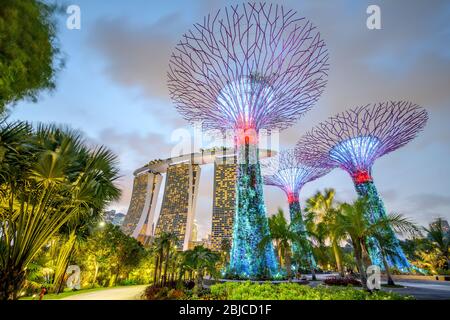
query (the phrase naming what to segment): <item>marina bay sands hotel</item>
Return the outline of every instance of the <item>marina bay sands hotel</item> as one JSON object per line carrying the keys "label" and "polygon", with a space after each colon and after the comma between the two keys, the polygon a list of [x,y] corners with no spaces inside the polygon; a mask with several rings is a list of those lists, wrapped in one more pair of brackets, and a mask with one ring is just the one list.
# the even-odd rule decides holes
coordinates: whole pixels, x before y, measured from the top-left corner
{"label": "marina bay sands hotel", "polygon": [[[177,248],[181,250],[188,250],[195,214],[199,182],[202,165],[214,163],[214,185],[212,205],[211,249],[218,251],[221,250],[223,240],[231,241],[235,208],[236,156],[232,149],[219,148],[162,160],[154,160],[134,172],[134,179],[132,195],[128,211],[121,229],[127,234],[134,237],[144,244],[148,244],[153,237],[157,237],[164,232],[174,233],[178,237]],[[157,201],[164,173],[166,178],[160,213],[156,225],[153,223],[157,205]],[[261,158],[272,156],[270,150],[259,150]]]}

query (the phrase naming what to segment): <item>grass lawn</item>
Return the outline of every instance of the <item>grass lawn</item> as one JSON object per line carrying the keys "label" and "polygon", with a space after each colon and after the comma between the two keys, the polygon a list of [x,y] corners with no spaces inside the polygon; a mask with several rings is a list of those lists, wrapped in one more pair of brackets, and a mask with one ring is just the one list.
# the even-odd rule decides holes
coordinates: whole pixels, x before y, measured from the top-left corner
{"label": "grass lawn", "polygon": [[[69,289],[65,289],[65,291],[59,294],[45,294],[43,300],[57,300],[65,298],[70,296],[84,293],[88,293],[98,291],[110,289],[115,288],[113,287],[97,287],[99,288],[94,288],[84,289],[73,291]],[[39,300],[39,294],[36,294],[36,297],[23,297],[18,300]]]}

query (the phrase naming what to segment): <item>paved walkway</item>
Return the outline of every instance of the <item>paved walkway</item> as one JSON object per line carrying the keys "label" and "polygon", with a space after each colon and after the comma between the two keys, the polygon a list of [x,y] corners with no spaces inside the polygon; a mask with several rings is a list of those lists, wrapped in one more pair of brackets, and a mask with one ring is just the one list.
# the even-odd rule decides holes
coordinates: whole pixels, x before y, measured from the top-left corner
{"label": "paved walkway", "polygon": [[75,295],[70,296],[60,300],[139,300],[141,295],[145,289],[149,285],[140,285],[138,286],[131,286],[115,288],[108,289],[87,293],[82,293]]}
{"label": "paved walkway", "polygon": [[383,288],[388,291],[392,291],[400,294],[409,295],[413,295],[416,299],[421,300],[450,300],[450,282],[440,281],[432,281],[410,280],[403,280],[399,281],[395,281],[396,285],[400,285],[406,288]]}

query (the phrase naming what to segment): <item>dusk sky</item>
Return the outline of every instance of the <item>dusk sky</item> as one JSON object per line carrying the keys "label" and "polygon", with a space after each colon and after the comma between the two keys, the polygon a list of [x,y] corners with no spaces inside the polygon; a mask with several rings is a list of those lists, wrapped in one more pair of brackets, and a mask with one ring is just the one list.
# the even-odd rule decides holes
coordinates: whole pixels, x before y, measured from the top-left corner
{"label": "dusk sky", "polygon": [[[293,147],[302,134],[321,121],[345,109],[374,102],[390,100],[409,100],[427,108],[430,117],[427,125],[417,138],[404,147],[379,159],[373,167],[373,177],[389,212],[401,213],[423,225],[438,217],[450,218],[450,143],[450,1],[334,1],[276,1],[310,19],[321,33],[329,50],[330,68],[327,87],[319,102],[292,127],[281,133],[281,147],[286,148]],[[243,1],[147,1],[89,1],[68,0],[60,3],[66,5],[77,4],[81,9],[81,30],[67,30],[65,15],[60,16],[58,33],[61,48],[66,58],[66,66],[58,75],[56,90],[49,94],[43,93],[38,103],[21,102],[13,110],[10,118],[49,123],[66,124],[83,132],[92,144],[105,144],[119,156],[123,194],[119,202],[111,204],[110,208],[126,213],[130,201],[134,170],[155,158],[168,158],[177,141],[171,141],[171,134],[178,128],[189,128],[189,124],[178,114],[168,94],[166,73],[171,52],[182,35],[204,16],[228,5]],[[306,185],[300,193],[301,200],[311,196],[317,191],[329,187],[336,188],[338,201],[353,201],[356,195],[351,179],[344,171],[337,169],[326,176]],[[211,231],[213,165],[202,167],[196,218],[201,238]],[[272,214],[281,206],[287,214],[287,201],[282,191],[274,187],[264,187],[268,213]],[[367,6],[377,4],[381,10],[381,30],[369,30],[366,26]]]}

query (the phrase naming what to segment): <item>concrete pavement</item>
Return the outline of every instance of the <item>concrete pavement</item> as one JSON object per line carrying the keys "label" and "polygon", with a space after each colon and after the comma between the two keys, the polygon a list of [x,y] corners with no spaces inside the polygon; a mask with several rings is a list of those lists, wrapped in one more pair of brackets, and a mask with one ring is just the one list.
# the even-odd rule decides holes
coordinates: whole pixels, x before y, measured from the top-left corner
{"label": "concrete pavement", "polygon": [[103,290],[87,293],[76,294],[60,300],[140,300],[141,296],[145,289],[149,285],[141,285],[137,286],[130,286],[124,287],[114,288]]}

